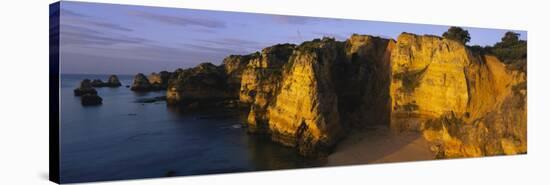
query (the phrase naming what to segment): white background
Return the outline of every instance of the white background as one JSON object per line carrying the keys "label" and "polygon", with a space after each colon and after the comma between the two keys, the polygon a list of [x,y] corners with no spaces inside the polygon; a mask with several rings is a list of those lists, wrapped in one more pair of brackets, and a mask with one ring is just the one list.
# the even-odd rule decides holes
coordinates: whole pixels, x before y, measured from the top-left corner
{"label": "white background", "polygon": [[[544,0],[530,1],[512,1],[456,0],[452,1],[434,0],[388,0],[368,1],[334,0],[330,1],[310,0],[154,0],[91,0],[95,2],[126,3],[156,6],[183,7],[201,9],[224,10],[356,19],[493,28],[528,30],[528,154],[521,156],[402,163],[295,170],[168,178],[109,182],[100,184],[199,184],[203,185],[224,184],[354,184],[395,184],[399,183],[418,184],[549,184],[548,177],[550,173],[548,167],[550,142],[549,99],[550,73],[549,6]],[[0,13],[0,65],[1,84],[0,98],[0,184],[22,184],[33,185],[54,183],[48,182],[48,5],[53,0],[12,0],[3,2]]]}

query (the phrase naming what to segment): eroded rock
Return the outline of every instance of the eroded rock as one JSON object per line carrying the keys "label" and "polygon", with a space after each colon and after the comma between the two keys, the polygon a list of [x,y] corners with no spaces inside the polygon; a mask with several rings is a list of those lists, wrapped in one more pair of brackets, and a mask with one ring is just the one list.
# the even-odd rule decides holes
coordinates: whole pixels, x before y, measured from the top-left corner
{"label": "eroded rock", "polygon": [[100,97],[96,94],[85,94],[81,96],[81,104],[84,106],[89,106],[98,105],[102,104],[102,98]]}
{"label": "eroded rock", "polygon": [[117,87],[121,86],[121,83],[116,75],[111,75],[108,79],[107,84],[105,84],[109,87]]}
{"label": "eroded rock", "polygon": [[392,53],[392,81],[391,85],[392,111],[391,125],[394,130],[414,130],[421,131],[426,139],[431,142],[439,157],[444,158],[467,157],[523,153],[527,151],[526,115],[525,98],[521,92],[526,92],[526,88],[520,84],[525,84],[525,73],[508,69],[505,65],[495,57],[472,52],[467,47],[460,43],[434,36],[421,36],[410,34],[402,34],[398,39],[395,49]]}
{"label": "eroded rock", "polygon": [[78,88],[74,89],[74,95],[77,96],[81,96],[87,94],[91,94],[96,95],[97,93],[97,92],[93,87],[91,82],[89,79],[85,79],[83,80],[82,80]]}
{"label": "eroded rock", "polygon": [[149,81],[145,75],[141,73],[138,73],[134,78],[133,83],[131,87],[131,90],[134,91],[148,91],[152,90],[152,87]]}
{"label": "eroded rock", "polygon": [[166,71],[162,71],[158,73],[153,73],[148,76],[149,83],[151,84],[151,90],[166,90],[167,88],[169,79],[171,75],[172,74]]}
{"label": "eroded rock", "polygon": [[168,89],[166,95],[167,103],[173,105],[182,105],[199,104],[200,106],[207,107],[212,106],[214,103],[228,99],[235,98],[232,92],[230,92],[227,83],[227,77],[222,66],[216,66],[210,63],[202,63],[196,67],[180,71],[176,73],[174,79],[171,79],[168,85]]}

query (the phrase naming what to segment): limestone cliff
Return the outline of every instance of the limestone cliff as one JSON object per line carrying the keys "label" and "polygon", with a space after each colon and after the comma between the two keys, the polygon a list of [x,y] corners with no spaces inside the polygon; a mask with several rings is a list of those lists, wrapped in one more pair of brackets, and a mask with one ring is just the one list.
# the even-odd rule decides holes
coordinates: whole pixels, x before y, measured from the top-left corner
{"label": "limestone cliff", "polygon": [[280,45],[277,45],[263,49],[260,55],[258,55],[251,60],[250,60],[242,74],[239,98],[241,102],[250,106],[250,110],[248,116],[248,124],[250,132],[259,133],[267,133],[269,128],[267,125],[267,108],[269,103],[273,102],[274,98],[280,87],[283,69],[283,66],[288,63],[289,58],[295,46],[290,44],[284,44]]}
{"label": "limestone cliff", "polygon": [[338,97],[335,90],[336,85],[334,80],[336,76],[333,72],[337,63],[343,56],[343,44],[330,39],[324,39],[303,43],[295,49],[284,69],[279,91],[275,96],[273,101],[267,109],[267,125],[270,131],[272,140],[290,146],[295,146],[302,155],[316,155],[333,145],[338,138],[342,135],[343,130],[338,112]]}
{"label": "limestone cliff", "polygon": [[214,65],[210,63],[202,63],[196,67],[184,70],[177,70],[171,79],[169,80],[167,90],[166,96],[168,104],[179,104],[183,105],[196,104],[207,105],[203,102],[212,102],[219,101],[231,98],[233,93],[229,92],[226,79],[226,75],[223,67]]}
{"label": "limestone cliff", "polygon": [[396,47],[392,52],[391,58],[392,80],[390,87],[392,99],[392,113],[391,126],[395,129],[413,129],[417,130],[421,129],[421,124],[428,119],[442,115],[444,113],[451,111],[462,114],[467,112],[466,109],[468,105],[469,97],[467,80],[465,72],[471,65],[475,66],[477,61],[470,54],[465,46],[458,42],[448,40],[433,36],[419,36],[405,33],[400,35],[397,40]]}
{"label": "limestone cliff", "polygon": [[254,54],[244,55],[231,55],[227,57],[223,60],[223,66],[228,79],[227,80],[228,85],[230,89],[228,90],[232,92],[233,92],[235,96],[238,96],[239,90],[241,86],[241,80],[243,72],[249,63],[253,58],[257,58],[259,54],[257,53],[252,53]]}
{"label": "limestone cliff", "polygon": [[391,126],[395,130],[415,130],[422,131],[425,137],[434,144],[433,149],[443,158],[455,157],[478,156],[522,153],[526,153],[526,139],[525,74],[519,71],[510,70],[495,57],[471,52],[467,47],[460,43],[434,36],[421,36],[409,34],[401,34],[391,55],[392,79],[390,89],[392,100]]}
{"label": "limestone cliff", "polygon": [[390,117],[390,106],[389,85],[391,72],[390,67],[390,60],[391,52],[395,45],[395,41],[366,35],[361,35],[353,34],[345,43],[345,58],[338,68],[340,75],[338,81],[337,93],[339,96],[339,104],[340,114],[343,119],[342,123],[347,125],[360,127],[384,124],[388,124]]}
{"label": "limestone cliff", "polygon": [[[363,126],[374,122],[389,119],[389,99],[388,93],[389,69],[389,55],[394,41],[363,35],[353,35],[349,40],[342,42],[327,38],[306,42],[298,46],[278,45],[264,49],[260,57],[250,62],[248,67],[243,74],[240,100],[247,103],[251,103],[250,112],[248,117],[249,131],[253,132],[268,133],[274,141],[297,148],[302,155],[319,155],[331,148],[347,129],[353,126]],[[386,109],[378,111],[381,106]]]}
{"label": "limestone cliff", "polygon": [[248,108],[247,126],[248,132],[268,135],[273,141],[289,146],[296,147],[300,154],[308,156],[317,156],[325,154],[351,129],[375,125],[387,125],[398,133],[405,130],[422,132],[425,138],[431,142],[440,158],[525,153],[527,149],[526,142],[526,72],[511,69],[494,57],[473,51],[461,43],[435,36],[402,33],[396,40],[355,34],[345,41],[339,41],[329,38],[317,39],[297,45],[289,44],[278,44],[248,55],[231,55],[224,59],[223,64],[218,66],[206,62],[190,69],[179,69],[170,74],[167,86],[167,104],[217,107],[221,102],[236,101]]}

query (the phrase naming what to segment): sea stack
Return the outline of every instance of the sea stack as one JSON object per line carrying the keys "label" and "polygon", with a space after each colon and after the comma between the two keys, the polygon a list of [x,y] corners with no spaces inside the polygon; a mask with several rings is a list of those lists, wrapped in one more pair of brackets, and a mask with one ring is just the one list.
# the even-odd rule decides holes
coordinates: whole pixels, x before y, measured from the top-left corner
{"label": "sea stack", "polygon": [[100,97],[96,94],[85,94],[81,96],[81,104],[84,106],[89,106],[98,105],[102,104],[102,98]]}
{"label": "sea stack", "polygon": [[108,80],[107,82],[107,86],[112,87],[117,87],[121,86],[121,83],[116,75],[111,75]]}
{"label": "sea stack", "polygon": [[95,79],[91,81],[92,88],[93,87],[104,87],[106,86],[106,82],[105,84],[102,80],[98,79]]}
{"label": "sea stack", "polygon": [[79,87],[75,89],[74,90],[74,95],[77,96],[81,96],[87,94],[92,94],[97,95],[97,91],[93,88],[91,81],[89,79],[85,79],[83,80],[82,80]]}
{"label": "sea stack", "polygon": [[149,81],[145,75],[141,73],[138,73],[134,78],[132,86],[131,85],[131,90],[134,91],[150,91],[152,87]]}

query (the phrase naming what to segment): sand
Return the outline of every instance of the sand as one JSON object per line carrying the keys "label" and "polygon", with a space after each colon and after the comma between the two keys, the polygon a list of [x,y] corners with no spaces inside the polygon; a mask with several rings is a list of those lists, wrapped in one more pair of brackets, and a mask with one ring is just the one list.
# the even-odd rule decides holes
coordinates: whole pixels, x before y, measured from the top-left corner
{"label": "sand", "polygon": [[435,153],[431,151],[427,141],[423,138],[421,134],[417,132],[409,132],[393,133],[386,127],[379,126],[362,130],[354,131],[337,146],[334,153],[328,156],[328,166],[348,165],[359,164],[368,164],[383,163],[398,162],[413,161],[430,160],[435,159]]}

